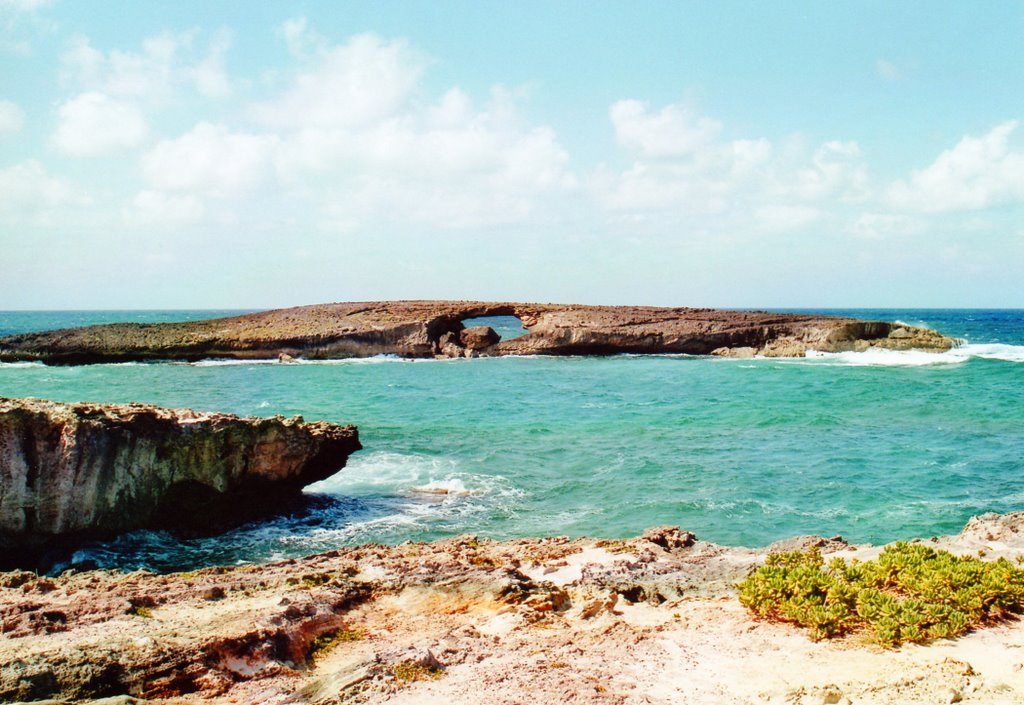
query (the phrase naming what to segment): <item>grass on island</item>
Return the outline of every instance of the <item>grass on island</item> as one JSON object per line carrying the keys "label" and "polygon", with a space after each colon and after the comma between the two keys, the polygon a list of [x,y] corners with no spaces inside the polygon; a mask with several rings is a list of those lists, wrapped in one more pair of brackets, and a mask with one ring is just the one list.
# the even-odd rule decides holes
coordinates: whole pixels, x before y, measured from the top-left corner
{"label": "grass on island", "polygon": [[766,563],[738,585],[740,603],[764,619],[794,623],[808,629],[810,638],[817,640],[863,631],[878,644],[889,647],[959,636],[976,627],[997,622],[1022,611],[1024,604],[1024,572],[1004,558],[988,562],[972,556],[958,556],[923,545],[900,542],[884,548],[878,559],[862,562],[833,558],[827,565],[817,549],[769,555]]}

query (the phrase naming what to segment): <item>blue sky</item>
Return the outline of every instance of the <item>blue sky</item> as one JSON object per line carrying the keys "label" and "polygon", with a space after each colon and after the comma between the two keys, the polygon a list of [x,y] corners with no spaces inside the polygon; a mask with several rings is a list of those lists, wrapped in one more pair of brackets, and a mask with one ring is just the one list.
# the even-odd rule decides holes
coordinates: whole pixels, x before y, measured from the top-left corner
{"label": "blue sky", "polygon": [[740,307],[931,306],[1024,306],[1024,16],[1024,3],[475,2],[121,3],[0,0],[0,308],[129,308],[272,307],[327,301],[390,298],[466,298]]}

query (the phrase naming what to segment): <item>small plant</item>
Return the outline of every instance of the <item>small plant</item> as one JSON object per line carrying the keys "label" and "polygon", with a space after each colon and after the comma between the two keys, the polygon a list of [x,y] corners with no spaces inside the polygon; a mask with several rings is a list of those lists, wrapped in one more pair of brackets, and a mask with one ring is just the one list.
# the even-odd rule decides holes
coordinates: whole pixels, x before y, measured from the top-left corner
{"label": "small plant", "polygon": [[499,566],[500,562],[489,556],[475,555],[469,558],[469,563],[477,567],[492,568]]}
{"label": "small plant", "polygon": [[885,548],[876,560],[861,563],[834,558],[826,565],[818,549],[770,555],[765,564],[738,585],[740,602],[757,615],[770,620],[791,622],[807,628],[812,639],[830,638],[865,628],[879,644],[892,648],[906,642],[923,642],[962,635],[972,628],[1004,619],[1024,608],[1024,572],[1005,559],[989,562],[968,556],[961,557],[919,544],[898,543]]}
{"label": "small plant", "polygon": [[394,664],[392,671],[395,679],[401,683],[408,683],[425,680],[436,680],[441,678],[445,674],[442,670],[425,666],[415,662],[408,661],[404,661]]}
{"label": "small plant", "polygon": [[635,550],[628,542],[617,539],[609,539],[600,541],[595,544],[598,547],[603,548],[610,553],[616,554],[631,553]]}
{"label": "small plant", "polygon": [[310,661],[316,661],[322,658],[334,648],[343,643],[357,641],[364,639],[365,635],[362,631],[355,629],[349,629],[343,628],[336,631],[327,632],[318,636],[311,642],[307,658]]}
{"label": "small plant", "polygon": [[145,618],[152,618],[153,615],[150,607],[142,605],[132,605],[129,609],[128,614]]}
{"label": "small plant", "polygon": [[312,574],[307,574],[302,576],[301,581],[303,586],[307,588],[312,588],[319,587],[329,582],[332,576],[326,573],[314,573]]}

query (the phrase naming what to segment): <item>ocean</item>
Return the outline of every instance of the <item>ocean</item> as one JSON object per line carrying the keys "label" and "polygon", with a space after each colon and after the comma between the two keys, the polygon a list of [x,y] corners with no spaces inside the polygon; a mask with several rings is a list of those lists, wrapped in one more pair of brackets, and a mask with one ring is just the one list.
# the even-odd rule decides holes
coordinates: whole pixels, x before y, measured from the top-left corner
{"label": "ocean", "polygon": [[[273,362],[138,363],[67,367],[0,363],[0,396],[103,402],[140,402],[262,416],[281,414],[358,425],[363,447],[338,474],[307,489],[305,508],[212,537],[184,538],[144,530],[49,557],[48,567],[94,566],[163,571],[283,559],[360,543],[430,540],[465,533],[501,539],[542,535],[627,537],[659,524],[678,524],[706,541],[759,547],[785,537],[810,533],[875,543],[958,532],[972,515],[1024,509],[1024,310],[874,310],[812,310],[931,327],[965,342],[949,353],[883,352],[824,354],[804,359],[724,359],[688,356],[536,357],[410,361],[387,357],[284,365]],[[231,310],[229,311],[0,312],[0,335],[105,322],[187,320],[239,313]],[[516,320],[491,321],[506,335],[516,334]]]}

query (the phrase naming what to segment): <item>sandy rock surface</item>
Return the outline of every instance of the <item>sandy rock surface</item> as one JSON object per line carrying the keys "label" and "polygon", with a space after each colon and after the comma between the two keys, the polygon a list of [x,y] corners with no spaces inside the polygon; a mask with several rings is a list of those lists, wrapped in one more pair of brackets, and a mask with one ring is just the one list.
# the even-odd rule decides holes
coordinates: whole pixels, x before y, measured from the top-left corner
{"label": "sandy rock surface", "polygon": [[[403,703],[407,705],[549,703],[678,703],[720,705],[738,703],[985,703],[1024,703],[1024,625],[1012,621],[959,638],[887,652],[857,636],[817,644],[793,627],[756,621],[737,603],[734,584],[763,560],[766,550],[723,548],[667,526],[632,540],[539,539],[493,542],[466,536],[434,543],[360,547],[268,565],[212,569],[168,575],[90,571],[49,578],[18,572],[0,575],[0,701],[207,703]],[[958,552],[1014,557],[1024,554],[1024,513],[973,519],[961,535],[930,540],[929,544]],[[801,537],[786,547],[819,545],[825,553],[868,559],[881,549],[848,545],[840,539]]]}

